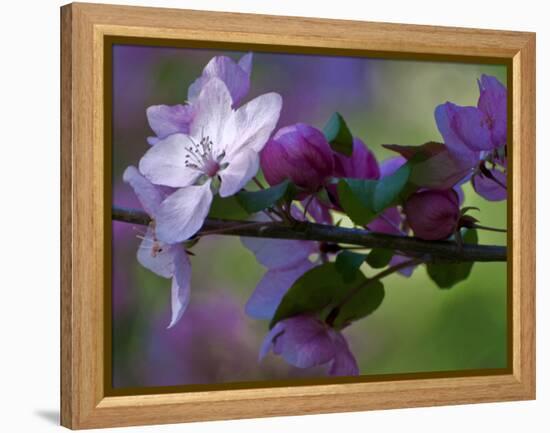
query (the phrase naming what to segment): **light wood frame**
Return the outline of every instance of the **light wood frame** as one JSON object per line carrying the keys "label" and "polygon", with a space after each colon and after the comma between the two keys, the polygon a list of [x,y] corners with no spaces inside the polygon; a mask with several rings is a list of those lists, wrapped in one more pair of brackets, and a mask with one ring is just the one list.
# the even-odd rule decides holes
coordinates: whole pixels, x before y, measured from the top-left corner
{"label": "light wood frame", "polygon": [[[71,4],[61,8],[61,70],[62,115],[61,120],[61,315],[61,424],[72,429],[268,416],[336,412],[420,406],[535,399],[535,35],[530,33],[345,21],[88,4]],[[439,56],[461,56],[465,58],[494,58],[509,62],[511,67],[512,161],[510,180],[513,195],[510,207],[509,267],[512,298],[510,306],[512,328],[511,373],[498,375],[378,381],[372,382],[125,396],[106,396],[104,385],[104,277],[107,273],[104,257],[105,228],[111,218],[104,205],[108,187],[104,174],[107,159],[104,148],[103,87],[104,43],[106,36],[122,36],[306,47],[312,50],[334,49],[382,52],[392,55]]]}

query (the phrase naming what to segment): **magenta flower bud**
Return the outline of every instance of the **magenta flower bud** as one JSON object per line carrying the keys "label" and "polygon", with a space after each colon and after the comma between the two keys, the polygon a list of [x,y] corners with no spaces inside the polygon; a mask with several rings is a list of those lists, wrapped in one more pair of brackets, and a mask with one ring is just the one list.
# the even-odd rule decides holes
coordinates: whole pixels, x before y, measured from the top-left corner
{"label": "magenta flower bud", "polygon": [[407,219],[407,222],[413,231],[416,237],[426,240],[437,240],[444,239],[450,236],[456,228],[460,215],[458,195],[453,189],[440,191],[438,190],[426,190],[416,193],[409,198],[404,205],[403,209]]}
{"label": "magenta flower bud", "polygon": [[[349,157],[343,154],[333,151],[334,165],[333,177],[338,178],[367,179],[379,179],[381,174],[381,170],[375,156],[360,138],[354,137],[352,153]],[[336,184],[333,183],[327,186],[327,190],[334,208],[341,210]]]}
{"label": "magenta flower bud", "polygon": [[352,155],[348,157],[340,153],[334,152],[334,176],[340,178],[369,179],[378,179],[380,176],[380,168],[375,156],[359,138],[355,137],[353,140],[353,148]]}
{"label": "magenta flower bud", "polygon": [[276,185],[287,179],[289,179],[298,186],[312,192],[317,191],[332,173],[333,169],[333,158],[330,146],[322,132],[311,126],[299,123],[295,125],[281,128],[265,146],[261,153],[261,165],[265,178],[270,185]]}

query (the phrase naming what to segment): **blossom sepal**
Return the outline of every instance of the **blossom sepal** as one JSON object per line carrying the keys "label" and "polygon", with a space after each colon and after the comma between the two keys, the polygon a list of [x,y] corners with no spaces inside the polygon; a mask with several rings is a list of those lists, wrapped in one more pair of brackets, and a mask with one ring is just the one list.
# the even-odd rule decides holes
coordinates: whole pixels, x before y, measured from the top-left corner
{"label": "blossom sepal", "polygon": [[334,112],[323,128],[323,132],[332,149],[337,153],[344,155],[348,157],[352,155],[353,151],[353,136],[347,124],[339,112]]}
{"label": "blossom sepal", "polygon": [[250,214],[258,212],[271,207],[281,200],[288,202],[290,202],[299,190],[294,184],[287,179],[279,184],[268,188],[255,191],[243,191],[237,194],[237,199],[240,205]]}

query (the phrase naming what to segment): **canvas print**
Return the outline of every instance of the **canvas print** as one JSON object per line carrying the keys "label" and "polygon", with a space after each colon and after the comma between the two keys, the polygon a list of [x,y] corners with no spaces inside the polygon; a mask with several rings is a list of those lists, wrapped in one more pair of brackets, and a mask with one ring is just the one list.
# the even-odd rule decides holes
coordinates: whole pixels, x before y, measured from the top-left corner
{"label": "canvas print", "polygon": [[272,52],[255,52],[117,44],[112,47],[110,149],[112,153],[111,320],[111,382],[113,389],[201,386],[270,386],[416,374],[472,374],[509,368],[509,301],[505,247],[507,243],[507,69],[506,65]]}

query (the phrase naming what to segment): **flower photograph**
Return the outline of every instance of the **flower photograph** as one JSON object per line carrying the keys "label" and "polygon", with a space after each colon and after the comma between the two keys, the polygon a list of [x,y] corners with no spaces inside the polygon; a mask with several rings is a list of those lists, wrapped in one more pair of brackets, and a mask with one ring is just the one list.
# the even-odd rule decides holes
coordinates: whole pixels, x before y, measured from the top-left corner
{"label": "flower photograph", "polygon": [[507,237],[507,200],[508,74],[507,65],[369,57],[114,44],[112,54],[110,151],[112,162],[111,302],[111,380],[113,389],[195,386],[275,386],[352,378],[403,377],[416,374],[469,375],[502,371],[509,367],[509,299],[506,255]]}

